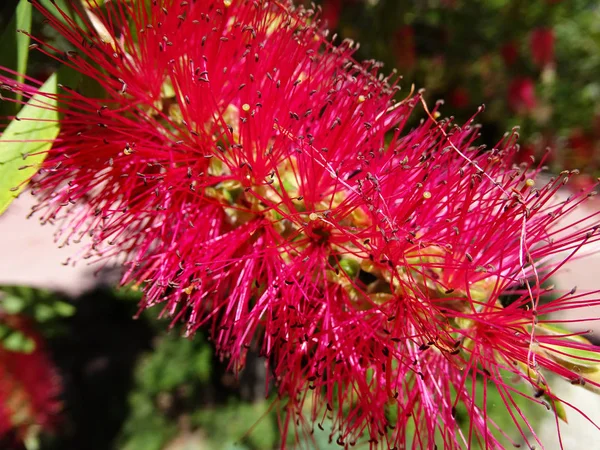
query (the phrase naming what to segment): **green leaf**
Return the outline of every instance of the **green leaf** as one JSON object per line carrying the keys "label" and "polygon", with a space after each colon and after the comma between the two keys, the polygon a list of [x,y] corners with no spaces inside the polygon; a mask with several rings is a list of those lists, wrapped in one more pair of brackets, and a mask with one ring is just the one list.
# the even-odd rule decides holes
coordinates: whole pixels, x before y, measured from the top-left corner
{"label": "green leaf", "polygon": [[68,21],[62,16],[61,11],[65,14],[72,19],[73,17],[72,9],[72,5],[69,0],[39,0],[39,2],[43,8],[51,13],[51,14],[65,25],[68,25]]}
{"label": "green leaf", "polygon": [[[72,90],[77,92],[88,98],[106,98],[106,91],[98,81],[88,77],[84,77],[82,73],[75,68],[64,65],[57,70],[57,83],[59,87],[63,87],[67,90]],[[85,58],[82,55],[81,58]]]}
{"label": "green leaf", "polygon": [[68,303],[61,301],[57,301],[53,306],[56,314],[63,317],[69,317],[75,314],[75,307],[72,305]]}
{"label": "green leaf", "polygon": [[563,404],[560,400],[556,399],[552,399],[548,394],[545,394],[544,398],[548,403],[554,411],[559,419],[566,423],[568,423],[566,411]]}
{"label": "green leaf", "polygon": [[[73,21],[78,29],[85,30],[89,29],[86,21],[82,20],[81,15],[85,9],[89,9],[86,5],[86,0],[38,0],[42,7],[53,15],[56,19],[69,28],[72,28]],[[102,1],[96,1],[101,6],[104,2]]]}
{"label": "green leaf", "polygon": [[75,312],[75,307],[71,304],[62,300],[54,294],[46,290],[15,286],[0,286],[0,311],[10,314],[24,314],[28,316],[33,317],[39,322],[44,322],[72,316]]}
{"label": "green leaf", "polygon": [[57,74],[57,84],[71,90],[77,91],[81,83],[83,77],[81,73],[75,69],[66,65],[63,65],[58,69]]}
{"label": "green leaf", "polygon": [[22,298],[12,295],[6,295],[1,297],[0,302],[0,309],[4,312],[11,314],[17,314],[23,311],[26,305]]}
{"label": "green leaf", "polygon": [[45,304],[35,305],[34,312],[34,316],[37,322],[40,323],[46,322],[55,318],[55,313],[53,309],[50,305]]}
{"label": "green leaf", "polygon": [[600,371],[600,354],[592,351],[575,348],[568,346],[549,344],[543,344],[542,347],[545,351],[546,355],[567,369],[572,370],[578,373],[592,373]]}
{"label": "green leaf", "polygon": [[[555,325],[547,323],[540,323],[535,326],[535,331],[540,334],[550,336],[556,336],[563,337],[573,333],[570,331]],[[572,341],[587,344],[591,343],[586,338],[580,335],[569,336],[564,338]]]}
{"label": "green leaf", "polygon": [[16,26],[17,28],[16,41],[17,63],[16,68],[19,75],[17,75],[17,81],[21,83],[24,81],[24,74],[26,74],[29,51],[30,38],[28,34],[31,30],[32,12],[32,4],[26,0],[20,0],[16,10]]}
{"label": "green leaf", "polygon": [[[0,42],[2,42],[2,50],[0,53],[0,66],[9,68],[14,70],[19,73],[15,78],[16,82],[22,83],[26,72],[29,53],[29,49],[30,37],[25,33],[29,33],[31,29],[32,4],[25,0],[20,0],[15,13],[10,22],[0,37]],[[0,102],[0,116],[13,115],[18,111],[18,103],[12,102]],[[12,98],[17,100],[21,100],[21,95],[18,91],[16,95],[7,94]],[[5,91],[2,95],[7,95]]]}
{"label": "green leaf", "polygon": [[52,75],[19,113],[16,119],[11,122],[0,137],[0,215],[4,212],[17,195],[24,189],[28,181],[36,172],[43,161],[57,136],[59,131],[58,113],[56,109],[56,100],[41,93],[56,94],[57,88],[56,75]]}
{"label": "green leaf", "polygon": [[353,279],[357,277],[360,270],[360,266],[359,262],[353,259],[346,258],[342,258],[339,262],[340,268],[347,274],[348,278]]}
{"label": "green leaf", "polygon": [[18,352],[23,353],[32,353],[35,349],[35,341],[19,331],[14,330],[2,340],[2,346],[6,349],[10,351]]}
{"label": "green leaf", "polygon": [[538,324],[535,331],[542,335],[551,336],[555,338],[552,342],[544,342],[540,344],[540,351],[553,360],[567,369],[572,370],[578,373],[594,373],[600,371],[600,353],[596,351],[576,347],[587,346],[592,347],[592,345],[585,337],[578,335],[568,335],[572,333],[554,325],[544,324]]}
{"label": "green leaf", "polygon": [[12,328],[11,328],[6,325],[2,323],[0,323],[0,341],[12,331]]}

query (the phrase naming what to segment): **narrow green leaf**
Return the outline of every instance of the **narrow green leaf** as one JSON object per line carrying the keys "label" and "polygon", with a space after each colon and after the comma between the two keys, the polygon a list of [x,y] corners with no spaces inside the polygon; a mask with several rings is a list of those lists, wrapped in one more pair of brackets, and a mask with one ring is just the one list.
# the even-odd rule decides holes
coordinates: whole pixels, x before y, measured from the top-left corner
{"label": "narrow green leaf", "polygon": [[544,398],[548,403],[559,419],[566,423],[568,423],[567,413],[563,404],[560,400],[554,399],[545,393]]}
{"label": "narrow green leaf", "polygon": [[[535,326],[535,331],[538,333],[549,336],[558,336],[562,337],[566,335],[572,334],[572,332],[553,324],[544,323],[540,323]],[[569,336],[564,338],[572,341],[587,344],[591,343],[586,338],[580,335]]]}
{"label": "narrow green leaf", "polygon": [[24,189],[30,178],[34,175],[45,158],[48,150],[52,147],[53,140],[57,137],[59,130],[58,113],[56,109],[56,100],[44,96],[41,92],[56,94],[57,88],[56,75],[52,75],[40,89],[40,93],[35,94],[22,109],[17,116],[18,120],[13,120],[8,126],[0,138],[0,215],[4,212],[17,195]]}
{"label": "narrow green leaf", "polygon": [[541,347],[545,350],[546,355],[565,368],[581,373],[591,373],[600,371],[600,353],[574,348],[568,346],[549,344],[545,344]]}
{"label": "narrow green leaf", "polygon": [[[32,5],[26,0],[20,0],[15,13],[5,29],[0,36],[0,41],[2,44],[2,50],[0,53],[0,66],[8,68],[16,71],[20,74],[14,78],[18,82],[23,82],[28,60],[30,39],[28,35],[17,31],[22,30],[28,33],[31,29],[31,23]],[[13,101],[0,101],[0,117],[11,116],[17,113],[19,106]],[[20,100],[21,94],[17,92],[17,95],[3,90],[2,95],[14,99]]]}
{"label": "narrow green leaf", "polygon": [[78,91],[82,80],[82,74],[75,69],[65,65],[63,65],[58,69],[57,74],[57,84],[71,90]]}
{"label": "narrow green leaf", "polygon": [[600,384],[600,369],[599,371],[592,373],[585,374],[585,379],[582,375],[582,377],[571,380],[571,384],[583,386],[585,389],[596,394],[600,394],[600,386],[591,383],[596,383]]}
{"label": "narrow green leaf", "polygon": [[[578,335],[569,335],[570,332],[554,325],[546,324],[538,324],[535,331],[541,335],[550,336],[554,338],[552,342],[545,341],[540,345],[540,349],[545,355],[564,367],[579,373],[592,373],[600,371],[600,353],[596,351],[592,350],[592,345],[585,337]],[[590,350],[583,348],[577,348],[583,346],[584,347],[589,346]]]}
{"label": "narrow green leaf", "polygon": [[85,0],[38,0],[42,7],[53,15],[57,19],[65,25],[72,27],[69,23],[75,22],[76,25],[83,30],[87,30],[87,25],[85,21],[82,20],[80,16],[85,6]]}
{"label": "narrow green leaf", "polygon": [[68,17],[72,18],[72,13],[71,4],[69,0],[39,0],[39,2],[44,9],[48,11],[64,24],[68,24],[67,20],[62,16],[61,11],[66,14]]}
{"label": "narrow green leaf", "polygon": [[[26,74],[29,51],[30,38],[28,34],[31,30],[32,14],[32,4],[26,0],[20,0],[19,4],[16,9],[16,25],[17,29],[16,38],[16,50],[17,54],[16,69],[18,73],[16,80],[21,84],[24,80],[24,74]],[[17,94],[17,98],[20,99],[20,94]]]}
{"label": "narrow green leaf", "polygon": [[96,7],[99,8],[103,7],[105,2],[104,0],[84,0],[84,6],[91,9],[96,8]]}

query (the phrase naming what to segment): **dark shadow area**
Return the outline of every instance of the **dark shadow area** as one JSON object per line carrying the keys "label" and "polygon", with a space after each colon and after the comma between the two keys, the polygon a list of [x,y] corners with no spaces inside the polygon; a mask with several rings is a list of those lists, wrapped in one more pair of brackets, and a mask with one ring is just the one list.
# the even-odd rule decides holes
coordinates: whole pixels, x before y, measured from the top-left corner
{"label": "dark shadow area", "polygon": [[63,378],[64,394],[64,422],[59,433],[60,438],[56,438],[52,444],[44,447],[49,449],[98,450],[109,449],[128,413],[128,395],[133,383],[133,370],[140,354],[151,348],[152,330],[146,321],[131,319],[137,310],[136,302],[123,302],[106,289],[97,289],[76,299],[77,313],[66,321],[68,332],[50,342],[50,350]]}

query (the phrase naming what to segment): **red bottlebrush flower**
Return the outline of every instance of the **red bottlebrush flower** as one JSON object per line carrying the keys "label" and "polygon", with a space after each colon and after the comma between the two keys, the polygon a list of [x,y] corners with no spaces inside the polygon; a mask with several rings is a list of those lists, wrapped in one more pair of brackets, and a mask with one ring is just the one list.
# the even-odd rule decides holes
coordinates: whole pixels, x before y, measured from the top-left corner
{"label": "red bottlebrush flower", "polygon": [[[588,174],[580,174],[573,178],[573,182],[571,188],[573,190],[576,192],[579,191],[585,191],[587,192],[593,189],[597,185],[597,180],[592,176]],[[596,200],[598,199],[593,199]]]}
{"label": "red bottlebrush flower", "polygon": [[453,89],[450,93],[449,98],[449,102],[452,107],[459,109],[464,109],[470,105],[470,95],[468,90],[461,87]]}
{"label": "red bottlebrush flower", "polygon": [[[277,2],[219,0],[200,2],[157,0],[150,3],[109,1],[90,32],[73,22],[63,23],[42,8],[50,24],[78,50],[60,58],[105,89],[104,98],[85,96],[66,87],[58,96],[62,130],[32,186],[44,219],[62,222],[65,240],[88,234],[94,239],[89,256],[120,256],[128,267],[122,281],[144,287],[143,308],[161,304],[166,315],[185,323],[190,334],[201,326],[210,326],[217,349],[237,371],[243,367],[247,348],[258,342],[280,394],[288,399],[282,434],[308,432],[329,416],[333,423],[331,436],[342,446],[368,440],[371,448],[434,448],[438,440],[448,448],[470,447],[499,448],[498,427],[488,419],[487,388],[499,389],[507,409],[519,424],[523,440],[533,431],[512,398],[518,393],[507,381],[512,375],[534,389],[531,402],[559,402],[544,379],[544,370],[598,389],[598,360],[569,354],[570,349],[596,351],[585,339],[556,331],[542,314],[599,302],[583,294],[568,293],[543,305],[539,302],[546,280],[566,262],[553,257],[563,251],[575,252],[600,237],[594,224],[565,232],[560,220],[586,198],[578,195],[566,203],[552,200],[568,174],[539,189],[533,182],[541,169],[533,166],[512,167],[517,145],[513,134],[486,153],[473,145],[478,131],[472,120],[463,126],[435,120],[436,110],[410,131],[403,130],[410,115],[423,99],[419,95],[395,102],[395,81],[377,75],[378,63],[355,63],[350,41],[333,47],[306,10]],[[471,424],[468,435],[460,431],[455,414],[459,408],[466,410]],[[39,41],[41,50],[53,55],[53,49]],[[474,380],[484,379],[482,397]],[[26,96],[36,89],[20,86]],[[580,367],[592,368],[581,378]]]}
{"label": "red bottlebrush flower", "polygon": [[516,63],[518,56],[518,45],[515,41],[511,41],[506,43],[501,47],[500,52],[506,66],[510,67]]}
{"label": "red bottlebrush flower", "polygon": [[416,49],[415,45],[414,30],[409,24],[398,29],[395,34],[394,44],[396,59],[396,61],[399,67],[405,70],[411,70],[414,66],[416,62]]}
{"label": "red bottlebrush flower", "polygon": [[567,146],[567,151],[572,154],[571,160],[579,166],[588,166],[594,153],[594,142],[582,129],[574,129],[571,133],[568,139]]}
{"label": "red bottlebrush flower", "polygon": [[532,160],[530,159],[535,157],[535,146],[532,144],[521,145],[519,151],[515,153],[515,163],[519,164],[524,163],[528,163]]}
{"label": "red bottlebrush flower", "polygon": [[538,28],[532,31],[530,39],[530,49],[533,63],[538,67],[542,67],[552,63],[554,59],[554,41],[555,39],[553,30],[549,28]]}
{"label": "red bottlebrush flower", "polygon": [[455,0],[442,0],[441,3],[442,6],[446,8],[452,9],[456,8],[457,4],[457,1]]}
{"label": "red bottlebrush flower", "polygon": [[508,88],[508,98],[507,98],[509,107],[514,111],[522,114],[530,112],[536,107],[537,103],[535,88],[535,83],[531,78],[525,77],[519,77],[512,80]]}
{"label": "red bottlebrush flower", "polygon": [[342,9],[343,0],[324,0],[322,14],[321,18],[328,28],[333,29],[337,28],[337,27]]}
{"label": "red bottlebrush flower", "polygon": [[8,315],[0,315],[0,321],[4,327],[22,334],[35,343],[35,348],[29,353],[8,350],[0,346],[0,438],[5,437],[10,431],[15,431],[17,439],[22,440],[41,429],[45,431],[52,431],[57,423],[61,406],[58,399],[61,392],[61,383],[54,367],[43,347],[43,341],[33,330],[28,320],[20,316]]}
{"label": "red bottlebrush flower", "polygon": [[600,114],[595,114],[595,115],[592,121],[592,133],[594,137],[598,140],[600,140]]}

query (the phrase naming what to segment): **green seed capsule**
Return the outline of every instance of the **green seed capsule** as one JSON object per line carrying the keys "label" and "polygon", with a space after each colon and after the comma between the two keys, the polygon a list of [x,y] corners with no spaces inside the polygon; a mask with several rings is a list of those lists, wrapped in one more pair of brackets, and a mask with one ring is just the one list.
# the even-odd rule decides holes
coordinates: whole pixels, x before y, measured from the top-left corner
{"label": "green seed capsule", "polygon": [[360,270],[360,264],[356,260],[344,258],[339,261],[339,265],[342,270],[346,273],[349,278],[353,279],[357,277]]}

